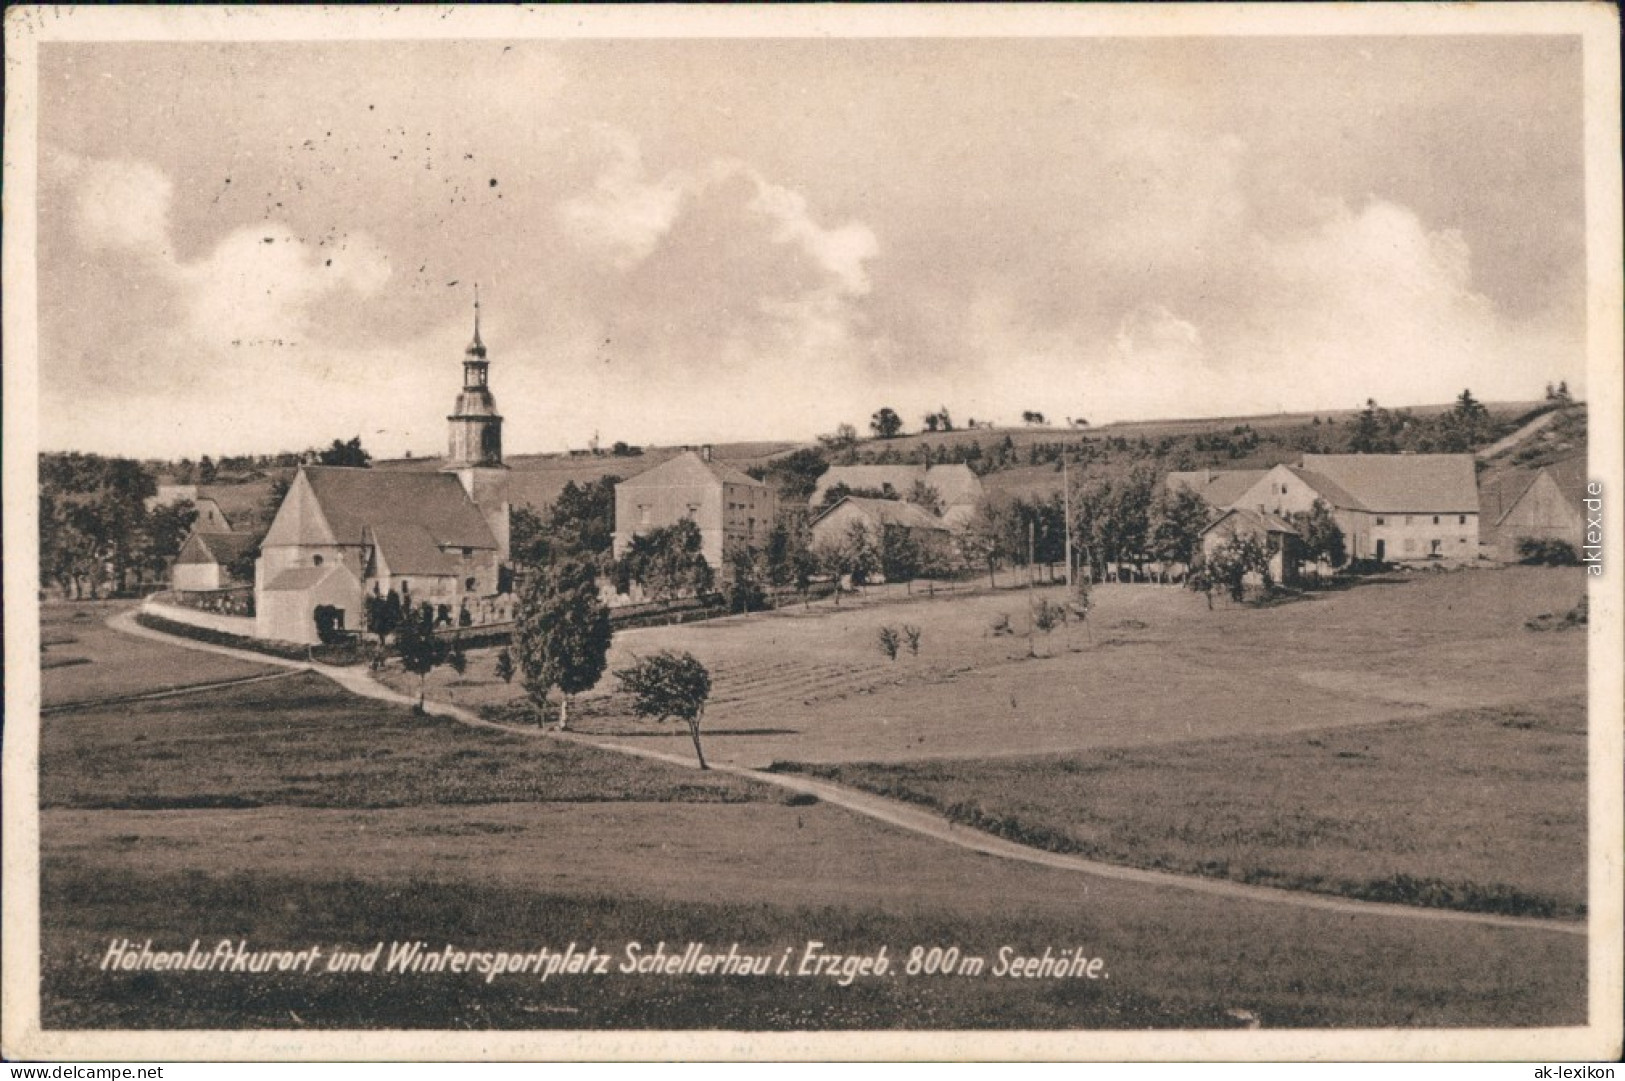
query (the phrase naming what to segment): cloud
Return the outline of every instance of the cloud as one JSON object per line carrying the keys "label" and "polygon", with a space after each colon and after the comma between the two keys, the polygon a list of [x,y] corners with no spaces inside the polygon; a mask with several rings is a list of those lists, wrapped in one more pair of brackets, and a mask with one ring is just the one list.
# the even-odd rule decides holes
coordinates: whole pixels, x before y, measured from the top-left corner
{"label": "cloud", "polygon": [[669,230],[691,183],[677,172],[655,182],[646,181],[641,153],[635,139],[629,133],[602,125],[592,127],[589,138],[605,159],[591,191],[567,199],[557,207],[557,215],[566,233],[583,246],[624,269],[647,258]]}
{"label": "cloud", "polygon": [[157,258],[167,258],[170,250],[169,213],[174,184],[156,167],[144,162],[126,159],[83,162],[66,155],[60,164],[77,178],[76,223],[80,241],[91,250],[110,248],[139,252]]}

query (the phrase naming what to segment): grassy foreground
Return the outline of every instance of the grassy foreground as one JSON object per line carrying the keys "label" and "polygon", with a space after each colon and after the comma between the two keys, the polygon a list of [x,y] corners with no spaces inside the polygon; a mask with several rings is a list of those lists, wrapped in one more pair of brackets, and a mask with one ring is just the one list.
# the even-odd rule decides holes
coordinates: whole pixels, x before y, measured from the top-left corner
{"label": "grassy foreground", "polygon": [[1034,757],[883,764],[781,766],[938,809],[953,820],[1037,847],[1114,862],[1374,900],[1517,915],[1576,916],[1585,912],[1586,877],[1585,702],[1575,696],[1527,706],[1455,711],[1421,722]]}

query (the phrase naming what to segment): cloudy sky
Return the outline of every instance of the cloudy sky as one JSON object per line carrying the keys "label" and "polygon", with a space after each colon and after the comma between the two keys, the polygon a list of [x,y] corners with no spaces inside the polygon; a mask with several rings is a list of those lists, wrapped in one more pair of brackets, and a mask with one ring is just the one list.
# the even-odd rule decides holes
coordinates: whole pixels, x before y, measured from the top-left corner
{"label": "cloudy sky", "polygon": [[1580,41],[1571,37],[638,41],[273,44],[42,44],[40,54],[41,443],[45,448],[178,456],[297,448],[359,433],[376,455],[441,453],[477,280],[509,453],[605,443],[808,437],[892,405],[913,428],[928,409],[1013,422],[1025,408],[1090,421],[1445,401],[1468,385],[1483,399],[1529,398],[1557,378],[1583,389],[1585,324]]}

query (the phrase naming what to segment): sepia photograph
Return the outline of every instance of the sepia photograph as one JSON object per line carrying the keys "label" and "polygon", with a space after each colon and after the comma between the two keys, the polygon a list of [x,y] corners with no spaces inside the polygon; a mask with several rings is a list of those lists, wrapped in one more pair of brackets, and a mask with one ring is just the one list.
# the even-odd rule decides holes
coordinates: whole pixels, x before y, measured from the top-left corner
{"label": "sepia photograph", "polygon": [[6,618],[4,1052],[9,1059],[1615,1059],[1621,1052],[1621,304],[1619,11],[1605,4],[1049,5],[546,8],[7,8],[4,217]]}

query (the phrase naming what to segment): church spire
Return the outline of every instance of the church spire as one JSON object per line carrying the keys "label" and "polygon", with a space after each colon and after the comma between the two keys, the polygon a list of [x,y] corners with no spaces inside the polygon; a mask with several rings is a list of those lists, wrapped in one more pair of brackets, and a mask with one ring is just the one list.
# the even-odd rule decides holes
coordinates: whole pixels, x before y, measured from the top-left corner
{"label": "church spire", "polygon": [[474,328],[473,339],[465,351],[471,355],[483,356],[487,353],[480,334],[480,308],[478,284],[474,284]]}

